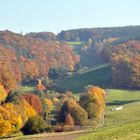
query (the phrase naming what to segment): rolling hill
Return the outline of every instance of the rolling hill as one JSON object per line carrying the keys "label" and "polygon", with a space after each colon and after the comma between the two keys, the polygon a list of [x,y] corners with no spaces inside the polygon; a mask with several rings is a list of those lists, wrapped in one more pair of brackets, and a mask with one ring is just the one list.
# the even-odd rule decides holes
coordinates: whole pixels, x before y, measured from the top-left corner
{"label": "rolling hill", "polygon": [[74,92],[79,92],[83,91],[84,87],[91,84],[94,85],[104,87],[109,87],[109,86],[111,83],[111,69],[109,65],[107,64],[105,65],[101,65],[97,67],[95,67],[89,70],[88,68],[88,70],[77,73],[70,77],[65,79],[59,80],[57,80],[56,84],[61,87],[62,87],[67,90],[70,90]]}

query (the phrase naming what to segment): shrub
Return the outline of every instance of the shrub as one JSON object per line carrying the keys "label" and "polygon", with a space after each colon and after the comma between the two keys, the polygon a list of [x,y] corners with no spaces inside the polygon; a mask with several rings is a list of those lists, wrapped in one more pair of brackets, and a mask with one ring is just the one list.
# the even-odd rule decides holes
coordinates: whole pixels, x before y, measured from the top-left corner
{"label": "shrub", "polygon": [[46,128],[46,124],[45,120],[41,117],[40,116],[36,116],[34,117],[30,117],[21,130],[23,133],[24,134],[26,135],[39,133],[44,132]]}
{"label": "shrub", "polygon": [[57,132],[62,132],[63,131],[63,127],[61,125],[57,125],[54,127],[54,131]]}
{"label": "shrub", "polygon": [[69,131],[73,131],[74,129],[74,125],[64,125],[63,128],[64,133],[65,132]]}

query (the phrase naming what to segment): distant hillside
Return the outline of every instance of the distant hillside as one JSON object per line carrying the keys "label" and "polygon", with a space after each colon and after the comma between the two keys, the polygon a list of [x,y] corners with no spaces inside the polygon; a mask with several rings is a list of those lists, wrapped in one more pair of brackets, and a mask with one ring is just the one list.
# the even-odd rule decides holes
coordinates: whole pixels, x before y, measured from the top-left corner
{"label": "distant hillside", "polygon": [[[88,71],[93,68],[101,65],[110,63],[112,68],[104,71],[101,75],[102,75],[107,72],[111,78],[110,82],[105,84],[109,86],[111,82],[112,82],[114,86],[129,88],[140,88],[140,76],[139,71],[140,63],[139,59],[140,51],[139,53],[140,35],[140,26],[128,26],[126,27],[118,27],[79,29],[63,31],[56,35],[50,32],[30,33],[26,35],[17,34],[9,31],[0,31],[0,62],[1,68],[0,81],[5,87],[10,89],[22,81],[29,81],[36,78],[41,77],[48,76],[49,69],[54,67],[56,71],[60,67],[72,72],[80,69],[80,71]],[[95,75],[98,77],[94,79],[94,83],[105,86],[99,83],[103,82],[105,80],[104,78],[100,79],[100,75]],[[85,81],[84,86],[90,83]],[[113,79],[113,82],[111,80]]]}
{"label": "distant hillside", "polygon": [[35,38],[36,39],[40,39],[46,41],[52,41],[50,40],[55,41],[56,39],[56,35],[54,33],[50,32],[33,32],[26,34],[26,36]]}
{"label": "distant hillside", "polygon": [[[81,69],[86,70],[84,69],[89,69],[105,63],[110,63],[111,65],[111,69],[112,85],[116,87],[127,88],[140,88],[140,35],[140,26],[127,26],[125,27],[119,27],[97,28],[88,28],[78,29],[63,31],[58,34],[58,38],[63,41],[68,42],[75,52],[80,55],[80,59],[81,59],[80,63]],[[73,42],[77,43],[81,42],[81,44],[76,45],[75,46]]]}
{"label": "distant hillside", "polygon": [[121,41],[126,41],[131,39],[132,40],[140,40],[140,26],[126,26],[124,27],[115,27],[99,28],[85,28],[77,29],[62,31],[57,35],[59,36],[57,36],[59,40],[74,41],[88,41],[89,37],[90,38],[94,40],[101,40],[112,37],[117,37],[121,39]]}
{"label": "distant hillside", "polygon": [[98,86],[96,85],[103,87],[109,87],[111,84],[111,69],[109,65],[103,65],[101,66],[90,70],[90,71],[78,73],[73,75],[72,77],[67,78],[63,80],[58,80],[57,82],[58,86],[64,88],[65,90],[69,90],[75,92],[80,92],[84,90],[84,87],[91,84],[91,85],[95,85]]}

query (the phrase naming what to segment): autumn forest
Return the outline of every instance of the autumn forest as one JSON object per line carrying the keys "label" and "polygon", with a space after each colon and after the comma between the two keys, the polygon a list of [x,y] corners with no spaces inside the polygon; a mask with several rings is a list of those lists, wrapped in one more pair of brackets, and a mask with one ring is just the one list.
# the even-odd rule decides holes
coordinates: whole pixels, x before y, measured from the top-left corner
{"label": "autumn forest", "polygon": [[[104,118],[106,115],[106,104],[105,99],[108,94],[108,89],[117,89],[140,90],[140,26],[127,26],[125,27],[91,28],[74,29],[63,31],[57,34],[57,35],[51,32],[33,32],[23,35],[22,32],[19,34],[8,30],[0,31],[0,138],[10,137],[18,133],[25,135],[36,134],[44,132],[50,133],[53,132],[62,132],[87,129],[89,127],[94,129],[104,125]],[[79,80],[83,76],[88,81],[82,87],[82,80]],[[90,73],[96,71],[97,74],[90,76]],[[94,81],[93,82],[89,82],[88,78]],[[74,88],[79,88],[77,93]],[[73,80],[77,76],[77,80]],[[71,86],[73,83],[75,87]]]}

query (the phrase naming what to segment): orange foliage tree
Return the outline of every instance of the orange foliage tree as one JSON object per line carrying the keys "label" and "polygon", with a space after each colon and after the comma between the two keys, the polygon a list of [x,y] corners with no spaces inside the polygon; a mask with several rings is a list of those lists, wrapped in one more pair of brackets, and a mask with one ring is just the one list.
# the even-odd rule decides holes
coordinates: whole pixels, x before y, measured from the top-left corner
{"label": "orange foliage tree", "polygon": [[0,81],[6,90],[8,91],[12,89],[16,86],[16,80],[15,73],[11,70],[10,65],[10,63],[4,62],[0,62]]}
{"label": "orange foliage tree", "polygon": [[65,125],[74,125],[74,120],[70,113],[67,113],[65,120]]}

